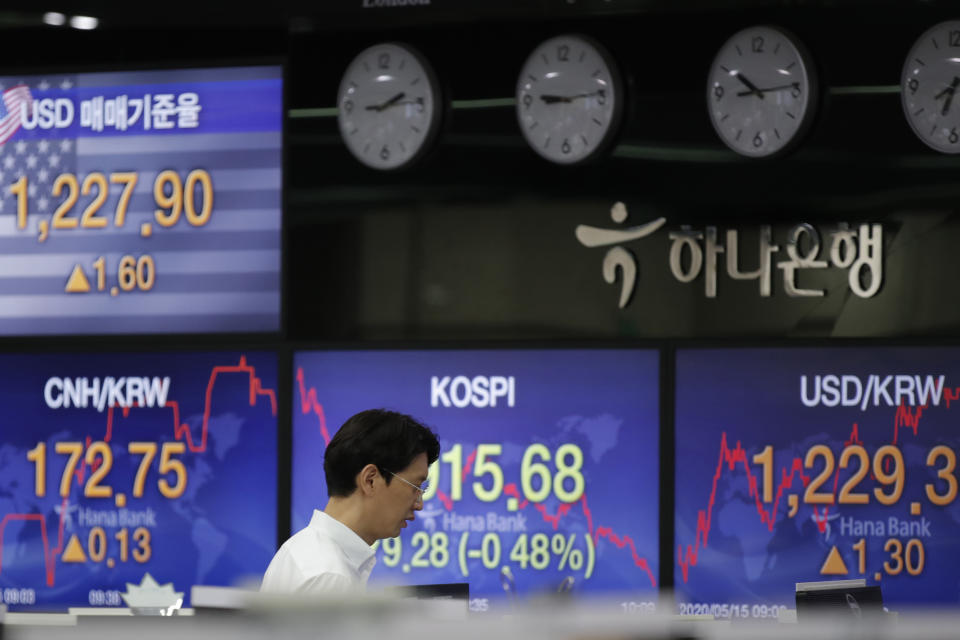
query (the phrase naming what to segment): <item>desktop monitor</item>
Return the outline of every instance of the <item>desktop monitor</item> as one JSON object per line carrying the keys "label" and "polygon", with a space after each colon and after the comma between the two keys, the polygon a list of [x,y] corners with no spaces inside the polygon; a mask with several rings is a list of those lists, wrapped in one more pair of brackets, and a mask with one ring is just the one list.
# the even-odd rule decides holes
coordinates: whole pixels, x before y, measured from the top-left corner
{"label": "desktop monitor", "polygon": [[564,592],[601,597],[619,611],[623,602],[655,603],[658,578],[659,484],[659,353],[653,350],[537,350],[533,349],[433,350],[301,351],[294,356],[292,530],[306,526],[314,509],[322,509],[328,500],[322,462],[326,446],[338,428],[353,414],[372,408],[387,408],[411,415],[436,430],[441,444],[440,459],[432,465],[423,508],[401,536],[380,541],[370,586],[469,583],[472,610],[496,610],[519,598]]}
{"label": "desktop monitor", "polygon": [[65,610],[69,607],[125,607],[122,594],[149,574],[160,587],[181,595],[188,608],[191,584],[228,586],[259,579],[276,549],[277,354],[258,351],[167,351],[161,352],[34,353],[0,354],[0,535],[0,599],[12,610]]}

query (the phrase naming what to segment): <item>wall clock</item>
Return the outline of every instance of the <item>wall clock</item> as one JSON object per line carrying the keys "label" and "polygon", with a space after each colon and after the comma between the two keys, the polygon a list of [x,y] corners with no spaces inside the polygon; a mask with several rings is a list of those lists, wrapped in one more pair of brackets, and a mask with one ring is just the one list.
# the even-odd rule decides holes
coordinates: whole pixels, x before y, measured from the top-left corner
{"label": "wall clock", "polygon": [[523,65],[517,83],[516,94],[518,119],[524,138],[541,157],[558,164],[573,165],[597,158],[611,146],[622,120],[624,92],[620,73],[614,60],[598,42],[581,35],[562,35],[543,42],[532,52]]}
{"label": "wall clock", "polygon": [[940,23],[927,31],[917,40],[908,53],[902,73],[901,86],[902,103],[905,115],[913,130],[922,141],[937,151],[950,154],[960,152],[960,96],[955,96],[960,82],[960,21],[949,21]]}
{"label": "wall clock", "polygon": [[756,158],[780,155],[794,146],[809,128],[815,113],[818,89],[812,61],[801,42],[784,30],[770,26],[755,26],[736,33],[719,50],[710,69],[707,86],[707,97],[709,117],[716,131],[724,143],[739,154]]}
{"label": "wall clock", "polygon": [[429,62],[411,46],[399,43],[384,43],[367,48],[354,58],[343,75],[338,94],[338,121],[342,137],[349,151],[366,166],[382,170],[395,170],[411,166],[429,150],[436,139],[442,118],[443,106],[440,88]]}

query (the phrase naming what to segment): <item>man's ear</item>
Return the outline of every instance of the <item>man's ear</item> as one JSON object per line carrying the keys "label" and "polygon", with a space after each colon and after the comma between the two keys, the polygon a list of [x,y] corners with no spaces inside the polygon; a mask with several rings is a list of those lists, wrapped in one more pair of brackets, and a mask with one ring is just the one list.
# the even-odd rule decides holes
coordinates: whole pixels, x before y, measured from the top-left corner
{"label": "man's ear", "polygon": [[357,485],[360,491],[366,495],[372,495],[375,490],[377,481],[381,478],[378,468],[373,463],[365,465],[358,474],[357,479]]}

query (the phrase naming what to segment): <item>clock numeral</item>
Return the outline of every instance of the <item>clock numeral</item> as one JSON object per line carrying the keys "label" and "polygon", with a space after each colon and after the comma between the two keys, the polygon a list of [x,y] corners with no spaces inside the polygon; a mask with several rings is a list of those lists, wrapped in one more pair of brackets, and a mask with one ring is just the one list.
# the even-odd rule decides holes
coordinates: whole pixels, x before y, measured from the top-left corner
{"label": "clock numeral", "polygon": [[557,50],[557,57],[559,61],[563,62],[567,62],[569,59],[569,54],[570,50],[568,45],[560,45]]}
{"label": "clock numeral", "polygon": [[378,67],[385,70],[389,69],[390,63],[390,55],[387,53],[381,53],[378,57]]}
{"label": "clock numeral", "polygon": [[957,131],[955,127],[951,129],[948,139],[951,144],[956,144],[960,139],[960,135]]}
{"label": "clock numeral", "polygon": [[379,155],[382,160],[385,161],[389,160],[390,156],[390,152],[387,146],[385,145],[384,145],[381,150]]}
{"label": "clock numeral", "polygon": [[952,47],[960,47],[960,30],[951,30],[949,33],[949,45]]}
{"label": "clock numeral", "polygon": [[354,107],[354,104],[352,100],[346,100],[344,104],[344,109],[348,114],[351,113]]}
{"label": "clock numeral", "polygon": [[762,146],[764,141],[759,132],[754,136],[754,137],[752,141],[753,147],[758,148]]}
{"label": "clock numeral", "polygon": [[915,78],[911,78],[909,81],[907,86],[911,93],[911,95],[915,94],[918,90],[919,84],[918,80]]}
{"label": "clock numeral", "polygon": [[522,102],[526,109],[529,109],[533,102],[533,98],[531,94],[525,94],[522,99]]}
{"label": "clock numeral", "polygon": [[565,154],[569,154],[571,151],[571,145],[570,145],[568,140],[566,139],[565,138],[561,146],[561,151]]}
{"label": "clock numeral", "polygon": [[752,52],[756,53],[760,53],[764,52],[764,41],[763,37],[759,36],[754,36],[751,41],[751,48]]}
{"label": "clock numeral", "polygon": [[602,106],[606,104],[606,93],[604,89],[600,89],[596,91],[597,95],[597,103]]}
{"label": "clock numeral", "polygon": [[717,101],[721,100],[724,94],[724,88],[719,84],[714,87],[714,95]]}
{"label": "clock numeral", "polygon": [[800,96],[802,91],[800,86],[799,83],[794,83],[791,90],[791,95],[792,97],[797,98]]}

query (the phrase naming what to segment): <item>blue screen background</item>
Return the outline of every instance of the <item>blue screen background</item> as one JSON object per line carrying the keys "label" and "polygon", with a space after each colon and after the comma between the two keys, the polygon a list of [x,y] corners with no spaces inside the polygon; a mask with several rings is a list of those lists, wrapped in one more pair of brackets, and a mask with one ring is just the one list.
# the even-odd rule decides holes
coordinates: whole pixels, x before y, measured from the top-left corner
{"label": "blue screen background", "polygon": [[[960,378],[960,350],[937,348],[799,348],[795,349],[679,350],[676,359],[676,479],[674,573],[678,603],[775,604],[794,608],[795,582],[865,578],[868,584],[880,584],[886,604],[895,607],[926,603],[944,604],[960,602],[960,563],[957,552],[959,512],[956,502],[938,507],[927,499],[924,486],[931,483],[938,494],[947,493],[948,481],[937,479],[937,471],[947,466],[945,457],[928,467],[926,457],[935,445],[946,445],[955,452],[960,444],[955,403],[948,401]],[[817,456],[807,468],[805,459],[812,445],[824,444],[832,451],[834,466],[818,492],[836,495],[861,466],[858,458],[839,470],[841,453],[849,443],[864,446],[872,468],[852,491],[868,495],[869,504],[806,504],[804,488],[825,470],[825,457]],[[906,480],[901,498],[891,506],[879,504],[873,489],[891,493],[891,486],[877,483],[872,465],[878,448],[895,443],[903,453]],[[895,397],[896,377],[882,385],[889,374],[944,381],[938,404],[929,397],[926,409],[918,397]],[[815,395],[815,380],[829,375],[858,377],[864,394],[872,376],[878,376],[866,402],[853,407],[857,385],[848,377],[847,407],[841,395]],[[752,459],[768,445],[773,446],[773,501],[762,502],[763,466]],[[820,572],[835,546],[849,573]],[[864,539],[864,572],[859,571],[860,553],[852,547]],[[903,546],[901,570],[895,557],[897,543],[887,543],[893,537]],[[798,495],[798,511],[790,518],[789,495]],[[807,381],[807,407],[800,395],[803,375]],[[750,488],[747,470],[759,485],[754,493]],[[909,564],[905,549],[912,538],[920,541],[912,544]],[[919,503],[920,515],[911,515],[912,502]],[[899,524],[890,532],[891,517]]]}
{"label": "blue screen background", "polygon": [[[515,581],[515,592],[522,596],[554,591],[565,577],[572,576],[576,593],[623,592],[650,598],[658,581],[659,426],[658,353],[651,350],[577,350],[563,351],[495,351],[434,351],[302,352],[296,354],[294,388],[292,525],[294,532],[307,524],[314,508],[324,509],[327,497],[322,465],[326,443],[323,426],[331,436],[348,417],[367,408],[383,407],[411,414],[437,431],[444,453],[460,443],[465,461],[480,443],[501,443],[503,454],[494,458],[503,468],[504,483],[520,486],[520,465],[527,446],[542,442],[553,454],[562,443],[576,443],[583,452],[584,499],[563,506],[552,492],[541,505],[519,503],[517,509],[509,510],[504,492],[492,503],[479,502],[471,487],[476,478],[471,472],[464,476],[462,500],[445,504],[439,498],[429,499],[413,524],[402,533],[403,563],[388,567],[381,547],[370,584],[426,584],[470,581],[471,598],[503,596],[502,567],[508,565]],[[536,533],[574,535],[575,548],[586,554],[585,533],[596,539],[596,566],[588,580],[584,569],[560,571],[556,555],[545,569],[522,568],[508,557],[521,531],[532,537]],[[516,405],[510,408],[502,397],[496,407],[431,407],[431,376],[514,376]],[[468,559],[466,577],[457,558],[462,531],[453,524],[453,516],[480,516],[485,524],[490,516],[521,517],[524,529],[500,533],[502,551],[498,566],[487,570],[478,558]],[[418,531],[449,533],[450,560],[444,567],[409,568],[410,542]],[[450,492],[449,464],[440,463],[439,491]],[[479,549],[483,533],[470,530],[467,549]],[[490,475],[479,478],[485,487],[491,487]]]}
{"label": "blue screen background", "polygon": [[[0,591],[35,589],[34,608],[53,610],[67,606],[89,606],[91,590],[126,590],[126,582],[139,583],[147,571],[162,585],[170,581],[188,605],[191,584],[228,586],[260,579],[276,547],[276,355],[263,352],[188,352],[127,354],[36,354],[0,355],[0,403],[5,408],[0,423],[0,553]],[[171,377],[166,407],[115,409],[48,407],[44,392],[48,378],[124,376]],[[68,456],[54,453],[57,442],[84,442],[107,441],[113,454],[113,463],[100,485],[110,487],[114,498],[82,497],[92,469],[86,465],[82,482],[72,481],[67,499],[60,497],[61,478]],[[133,559],[135,525],[126,526],[130,555],[125,563],[120,558],[119,526],[103,525],[108,549],[99,563],[90,558],[89,536],[94,525],[87,515],[122,511],[153,514],[154,523],[145,525],[150,533],[150,559],[141,564]],[[185,492],[173,500],[160,494],[157,481],[162,477],[175,486],[175,473],[158,474],[162,443],[183,441],[186,452],[172,456],[183,463],[187,476]],[[128,443],[135,441],[156,442],[159,448],[147,474],[142,498],[133,497],[134,480],[143,456],[128,453]],[[35,495],[35,465],[26,454],[40,442],[46,443],[46,496]],[[64,562],[63,553],[75,535],[87,562]],[[126,494],[126,507],[117,506],[115,494]],[[181,425],[175,427],[175,404]]]}

